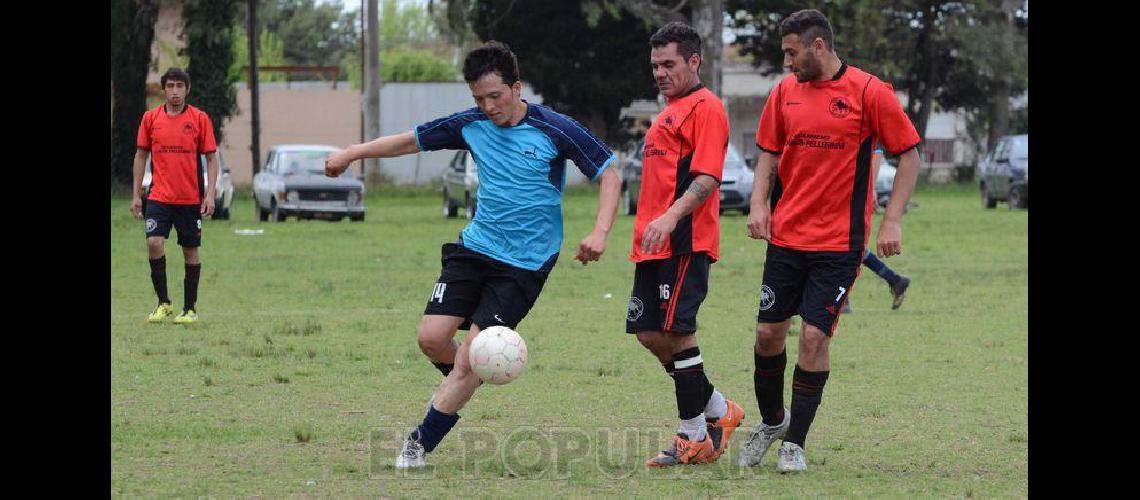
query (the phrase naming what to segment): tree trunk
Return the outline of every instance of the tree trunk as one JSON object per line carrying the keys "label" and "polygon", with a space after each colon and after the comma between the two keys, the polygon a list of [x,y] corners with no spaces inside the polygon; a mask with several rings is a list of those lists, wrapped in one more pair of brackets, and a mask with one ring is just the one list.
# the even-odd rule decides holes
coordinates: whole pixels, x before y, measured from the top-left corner
{"label": "tree trunk", "polygon": [[112,30],[112,50],[111,73],[113,100],[111,142],[111,181],[130,186],[133,176],[132,169],[136,146],[137,129],[146,110],[146,78],[150,62],[151,48],[158,9],[157,3],[149,0],[117,2],[113,7],[120,10],[123,19],[127,24]]}
{"label": "tree trunk", "polygon": [[[1001,79],[993,95],[991,121],[987,146],[987,151],[993,148],[997,141],[1008,132],[1010,115],[1010,99],[1012,91],[1012,75],[1006,74]],[[1001,39],[1004,53],[1012,53],[1013,36],[1016,36],[1015,15],[1019,1],[1002,0],[1001,9],[1004,16],[1005,30]]]}
{"label": "tree trunk", "polygon": [[702,84],[716,95],[720,96],[722,73],[721,64],[723,20],[723,0],[692,0],[692,25],[700,35],[702,43],[702,62],[699,73]]}

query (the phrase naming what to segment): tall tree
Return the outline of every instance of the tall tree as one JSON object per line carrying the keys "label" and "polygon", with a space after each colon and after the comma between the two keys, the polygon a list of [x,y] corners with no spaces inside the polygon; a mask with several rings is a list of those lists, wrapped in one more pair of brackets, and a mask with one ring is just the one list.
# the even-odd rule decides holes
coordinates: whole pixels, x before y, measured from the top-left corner
{"label": "tall tree", "polygon": [[236,110],[236,94],[233,84],[236,80],[230,69],[234,62],[234,53],[232,44],[234,27],[241,4],[234,0],[187,0],[184,6],[183,15],[188,43],[189,66],[187,70],[192,80],[192,90],[188,98],[189,103],[205,111],[213,123],[215,135],[219,143],[223,140],[223,124]]}
{"label": "tall tree", "polygon": [[113,0],[111,4],[111,22],[114,27],[111,36],[111,58],[112,108],[111,145],[111,181],[128,186],[132,181],[132,167],[136,146],[136,137],[139,123],[146,110],[146,78],[151,56],[150,48],[154,37],[154,27],[158,9],[157,2],[149,0]]}

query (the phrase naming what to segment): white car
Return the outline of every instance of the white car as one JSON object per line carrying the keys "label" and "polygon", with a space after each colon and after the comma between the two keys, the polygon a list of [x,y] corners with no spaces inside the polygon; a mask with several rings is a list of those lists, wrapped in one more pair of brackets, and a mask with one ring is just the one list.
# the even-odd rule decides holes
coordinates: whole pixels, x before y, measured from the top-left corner
{"label": "white car", "polygon": [[[219,170],[217,182],[218,186],[215,192],[215,210],[212,218],[218,220],[228,220],[230,216],[230,209],[232,202],[234,189],[229,168],[225,164],[221,151],[219,149],[217,156]],[[149,191],[152,180],[152,163],[148,154],[142,185],[144,199]],[[205,155],[199,155],[200,181],[204,193],[208,187],[208,178]]]}
{"label": "white car", "polygon": [[341,149],[334,146],[321,145],[290,144],[273,146],[269,149],[265,166],[253,179],[253,192],[259,220],[284,221],[289,214],[301,219],[322,218],[341,221],[346,215],[353,221],[364,221],[366,212],[364,201],[364,183],[350,175],[331,178],[324,175],[325,161],[329,155]]}

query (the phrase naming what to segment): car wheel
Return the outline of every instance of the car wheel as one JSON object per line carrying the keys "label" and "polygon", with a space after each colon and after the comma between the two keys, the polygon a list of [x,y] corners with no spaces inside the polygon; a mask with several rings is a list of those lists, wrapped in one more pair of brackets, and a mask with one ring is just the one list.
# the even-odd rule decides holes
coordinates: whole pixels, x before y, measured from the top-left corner
{"label": "car wheel", "polygon": [[476,200],[472,199],[469,193],[465,195],[465,217],[469,220],[473,220],[475,217],[477,208],[476,205]]}
{"label": "car wheel", "polygon": [[633,202],[631,190],[627,187],[621,191],[622,192],[620,200],[622,213],[626,215],[636,215],[636,203]]}
{"label": "car wheel", "polygon": [[279,206],[274,202],[271,208],[272,220],[278,222],[286,220],[286,214],[280,210]]}
{"label": "car wheel", "polygon": [[224,197],[221,202],[216,202],[215,211],[212,217],[215,220],[226,220],[230,219],[229,207],[224,207]]}
{"label": "car wheel", "polygon": [[265,210],[260,207],[255,200],[255,208],[257,212],[258,219],[263,222],[268,220],[269,213]]}
{"label": "car wheel", "polygon": [[449,193],[445,187],[443,190],[443,210],[445,218],[453,218],[457,216],[458,212],[458,207],[451,203]]}
{"label": "car wheel", "polygon": [[1025,199],[1020,189],[1011,188],[1008,197],[1009,210],[1024,208],[1027,208]]}
{"label": "car wheel", "polygon": [[365,220],[365,214],[361,214],[357,215],[351,215],[349,216],[351,221],[356,222],[361,222]]}
{"label": "car wheel", "polygon": [[741,210],[742,215],[749,215],[750,213],[750,205],[746,204]]}
{"label": "car wheel", "polygon": [[985,184],[980,184],[980,188],[982,204],[984,208],[988,209],[992,209],[996,207],[997,201],[995,198],[990,197],[987,189],[986,188]]}

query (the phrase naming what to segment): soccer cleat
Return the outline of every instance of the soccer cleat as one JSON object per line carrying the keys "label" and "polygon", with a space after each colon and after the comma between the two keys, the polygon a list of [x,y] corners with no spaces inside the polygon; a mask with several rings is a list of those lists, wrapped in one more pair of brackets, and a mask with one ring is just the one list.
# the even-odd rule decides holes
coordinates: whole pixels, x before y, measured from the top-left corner
{"label": "soccer cleat", "polygon": [[181,314],[174,318],[173,322],[176,324],[190,324],[198,322],[198,317],[194,309],[190,309],[185,311]]}
{"label": "soccer cleat", "polygon": [[728,410],[725,415],[715,421],[707,423],[707,431],[712,443],[713,452],[708,462],[715,462],[727,449],[729,445],[731,435],[745,417],[744,409],[738,404],[726,398],[725,400]]}
{"label": "soccer cleat", "polygon": [[712,441],[708,435],[704,440],[697,442],[691,441],[686,434],[678,433],[673,439],[673,446],[669,450],[665,450],[646,462],[646,467],[663,467],[686,464],[707,463],[712,456],[713,450]]}
{"label": "soccer cleat", "polygon": [[147,322],[152,323],[158,323],[162,322],[167,318],[173,315],[174,311],[170,303],[160,303],[152,313],[147,318]]}
{"label": "soccer cleat", "polygon": [[778,451],[777,471],[782,473],[791,472],[799,472],[807,470],[807,466],[803,448],[793,443],[785,441]]}
{"label": "soccer cleat", "polygon": [[418,433],[414,432],[405,441],[402,449],[396,460],[395,469],[421,468],[427,466],[425,458],[426,453],[423,446],[418,438]]}
{"label": "soccer cleat", "polygon": [[759,464],[769,448],[776,440],[783,439],[788,429],[790,422],[790,411],[785,407],[783,421],[778,425],[767,425],[762,420],[757,424],[748,441],[744,445],[738,458],[738,465],[744,467],[755,466]]}
{"label": "soccer cleat", "polygon": [[903,301],[905,293],[910,283],[910,278],[904,275],[900,275],[900,279],[894,284],[890,285],[890,291],[893,299],[892,302],[892,310],[898,309],[901,305]]}

